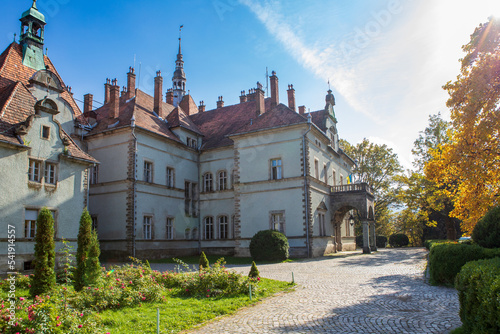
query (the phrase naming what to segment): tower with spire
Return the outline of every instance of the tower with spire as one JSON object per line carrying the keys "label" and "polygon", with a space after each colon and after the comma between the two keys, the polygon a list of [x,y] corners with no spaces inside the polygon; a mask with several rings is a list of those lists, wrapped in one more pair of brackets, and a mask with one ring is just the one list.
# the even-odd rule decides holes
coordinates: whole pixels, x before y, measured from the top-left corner
{"label": "tower with spire", "polygon": [[186,76],[183,67],[184,62],[183,61],[183,57],[181,51],[181,30],[184,26],[182,24],[179,29],[179,47],[176,62],[176,67],[172,78],[173,90],[173,105],[177,107],[186,93]]}
{"label": "tower with spire", "polygon": [[32,7],[23,13],[20,19],[21,23],[20,42],[23,53],[23,65],[27,66],[36,70],[45,69],[43,50],[44,42],[44,27],[46,24],[44,15],[39,12],[36,5],[36,0],[33,0]]}

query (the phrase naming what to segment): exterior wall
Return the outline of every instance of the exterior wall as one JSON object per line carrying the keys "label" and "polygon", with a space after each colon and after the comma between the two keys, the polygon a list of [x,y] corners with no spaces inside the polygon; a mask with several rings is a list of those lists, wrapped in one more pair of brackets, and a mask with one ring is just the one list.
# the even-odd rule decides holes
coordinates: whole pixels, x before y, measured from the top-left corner
{"label": "exterior wall", "polygon": [[[23,262],[33,260],[34,240],[25,238],[25,210],[38,210],[44,207],[54,211],[55,221],[55,228],[56,250],[62,246],[60,240],[64,238],[70,241],[76,241],[79,225],[80,216],[84,208],[85,195],[84,178],[88,166],[65,157],[64,152],[65,148],[59,136],[59,126],[53,119],[53,115],[42,112],[40,116],[35,116],[27,135],[23,139],[31,148],[27,150],[20,150],[0,145],[0,184],[2,184],[2,196],[0,196],[0,212],[2,212],[2,223],[4,228],[0,233],[0,261],[6,261],[7,247],[7,225],[15,226],[16,244],[16,270],[23,269]],[[29,181],[28,175],[29,157],[40,161],[42,170],[40,183]],[[47,184],[44,179],[45,162],[56,163],[56,185]],[[41,139],[41,133],[42,125],[50,128],[49,139]]]}
{"label": "exterior wall", "polygon": [[56,103],[58,108],[59,114],[55,115],[53,118],[59,122],[66,133],[71,134],[75,132],[74,121],[75,116],[75,112],[69,104],[65,100],[60,97],[58,92],[52,91],[47,92],[47,90],[45,87],[41,87],[36,84],[30,88],[31,93],[34,95],[37,100],[41,100],[47,97]]}

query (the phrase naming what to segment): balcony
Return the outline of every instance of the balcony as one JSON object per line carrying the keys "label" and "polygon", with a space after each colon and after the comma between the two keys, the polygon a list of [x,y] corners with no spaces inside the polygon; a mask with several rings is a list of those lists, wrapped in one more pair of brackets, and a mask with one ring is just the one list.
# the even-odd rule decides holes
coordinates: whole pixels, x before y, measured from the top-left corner
{"label": "balcony", "polygon": [[365,183],[353,183],[355,184],[351,184],[336,186],[332,186],[330,190],[331,194],[337,193],[356,192],[363,192],[367,193],[372,196],[373,196],[373,190],[369,184]]}

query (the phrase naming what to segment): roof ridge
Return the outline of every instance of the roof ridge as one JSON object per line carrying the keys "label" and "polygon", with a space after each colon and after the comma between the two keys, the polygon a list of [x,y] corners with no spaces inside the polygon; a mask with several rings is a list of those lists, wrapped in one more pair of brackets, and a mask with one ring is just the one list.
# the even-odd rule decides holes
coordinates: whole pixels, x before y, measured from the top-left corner
{"label": "roof ridge", "polygon": [[[5,67],[4,65],[6,64],[9,57],[13,48],[13,44],[18,44],[14,41],[6,48],[2,54],[0,54],[0,60],[2,59],[1,57],[4,56],[3,61],[4,62],[0,63],[0,77],[4,77],[3,76],[2,74]],[[4,55],[5,53],[5,57]]]}

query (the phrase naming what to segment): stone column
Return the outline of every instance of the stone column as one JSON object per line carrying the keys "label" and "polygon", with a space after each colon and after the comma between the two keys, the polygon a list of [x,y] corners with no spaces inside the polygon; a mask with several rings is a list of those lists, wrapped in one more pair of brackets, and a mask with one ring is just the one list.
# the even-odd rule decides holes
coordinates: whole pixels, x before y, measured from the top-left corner
{"label": "stone column", "polygon": [[377,251],[376,242],[375,222],[376,221],[373,221],[369,223],[370,235],[370,247],[371,251]]}
{"label": "stone column", "polygon": [[369,222],[367,221],[362,221],[363,231],[363,254],[367,254],[371,253],[370,246],[370,239]]}

